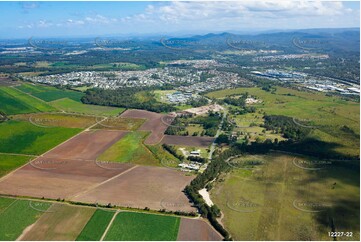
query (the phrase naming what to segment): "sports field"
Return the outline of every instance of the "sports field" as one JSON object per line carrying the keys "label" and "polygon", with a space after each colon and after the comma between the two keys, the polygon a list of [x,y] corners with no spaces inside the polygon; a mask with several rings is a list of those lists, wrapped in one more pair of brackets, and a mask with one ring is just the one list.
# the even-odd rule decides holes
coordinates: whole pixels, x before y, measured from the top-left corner
{"label": "sports field", "polygon": [[67,112],[72,112],[76,113],[93,115],[108,116],[116,116],[123,112],[126,109],[122,108],[110,107],[105,106],[93,105],[84,104],[80,102],[67,98],[63,98],[50,102],[51,105],[60,110]]}
{"label": "sports field", "polygon": [[80,129],[57,127],[46,128],[35,126],[29,122],[19,121],[8,121],[0,124],[0,135],[1,139],[0,146],[0,152],[7,153],[27,154],[34,155],[39,155],[66,140],[81,131]]}
{"label": "sports field", "polygon": [[136,164],[147,165],[159,165],[159,162],[153,155],[145,146],[143,142],[149,133],[140,131],[133,131],[135,132],[130,132],[125,136],[113,145],[96,159],[103,161],[111,161],[124,163],[128,163],[128,162]]}
{"label": "sports field", "polygon": [[81,92],[72,91],[64,89],[59,89],[54,87],[42,85],[24,84],[20,85],[22,86],[17,86],[16,88],[24,92],[43,100],[47,102],[48,102],[56,100],[63,98],[67,98],[80,102],[81,97],[85,94]]}
{"label": "sports field", "polygon": [[0,177],[4,176],[5,175],[15,169],[23,165],[32,159],[33,158],[29,156],[15,155],[5,154],[1,153],[0,156]]}
{"label": "sports field", "polygon": [[327,235],[330,230],[354,232],[352,238],[342,237],[342,240],[359,240],[359,205],[360,201],[359,194],[359,164],[348,164],[344,162],[328,161],[321,161],[307,157],[294,156],[277,153],[271,153],[266,155],[250,156],[241,157],[231,161],[232,172],[221,176],[215,183],[211,192],[211,198],[224,214],[222,222],[235,240],[333,240]]}
{"label": "sports field", "polygon": [[0,110],[8,115],[27,113],[42,112],[53,111],[56,109],[45,103],[23,93],[12,87],[0,87],[0,104],[1,102]]}
{"label": "sports field", "polygon": [[23,230],[33,223],[50,207],[51,203],[36,202],[32,202],[25,200],[19,200],[7,198],[0,197],[0,240],[15,240],[22,234]]}
{"label": "sports field", "polygon": [[177,240],[177,238],[180,222],[180,218],[171,216],[156,215],[150,214],[146,214],[130,212],[120,212],[115,219],[108,232],[106,236],[105,235],[105,240],[112,241],[110,240],[132,241],[136,240],[137,241],[173,241]]}
{"label": "sports field", "polygon": [[107,210],[97,209],[92,216],[76,240],[81,241],[99,241],[104,233],[113,216],[116,212],[113,210]]}
{"label": "sports field", "polygon": [[[327,96],[321,93],[298,91],[293,89],[278,87],[276,93],[267,92],[259,88],[242,88],[230,89],[212,92],[207,94],[208,97],[215,98],[223,98],[230,95],[246,93],[247,92],[251,95],[256,97],[263,102],[252,105],[257,108],[257,123],[264,112],[269,115],[283,115],[294,118],[298,123],[313,127],[309,137],[328,142],[331,150],[341,154],[354,156],[359,154],[359,137],[360,131],[359,122],[360,118],[359,103],[342,100],[341,98],[333,96]],[[245,114],[238,117],[245,120],[250,119]]]}

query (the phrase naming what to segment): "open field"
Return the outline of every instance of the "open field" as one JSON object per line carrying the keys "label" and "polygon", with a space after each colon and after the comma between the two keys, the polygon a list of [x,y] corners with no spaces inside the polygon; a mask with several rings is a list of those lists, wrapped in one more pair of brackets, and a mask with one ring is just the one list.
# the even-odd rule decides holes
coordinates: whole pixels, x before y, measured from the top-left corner
{"label": "open field", "polygon": [[161,142],[165,144],[174,145],[192,146],[199,147],[208,147],[213,143],[214,139],[213,137],[209,137],[187,136],[165,135],[164,135],[164,137]]}
{"label": "open field", "polygon": [[[359,103],[343,100],[338,97],[330,96],[320,93],[300,91],[281,87],[277,87],[277,91],[273,94],[265,91],[259,88],[240,88],[224,90],[212,92],[207,94],[208,97],[217,98],[223,98],[228,95],[239,94],[247,92],[251,95],[255,96],[263,102],[252,105],[257,108],[258,117],[264,112],[269,115],[285,115],[293,118],[300,123],[308,126],[312,126],[312,131],[309,137],[326,142],[333,143],[330,149],[335,152],[345,155],[359,155],[360,149],[359,139],[360,129],[359,122],[360,118]],[[342,126],[346,126],[351,129],[352,134],[343,130]]]}
{"label": "open field", "polygon": [[18,200],[7,198],[0,197],[0,240],[15,240],[22,234],[23,230],[33,223],[50,207],[51,203],[36,202],[32,203],[26,200]]}
{"label": "open field", "polygon": [[95,160],[96,158],[120,139],[126,135],[126,132],[120,131],[94,130],[89,130],[91,131],[86,131],[74,137],[45,155],[45,157],[51,158],[64,159],[72,159],[91,160]]}
{"label": "open field", "polygon": [[115,219],[106,236],[104,240],[112,241],[110,240],[135,241],[161,241],[165,240],[172,241],[176,241],[178,232],[180,222],[180,218],[171,216],[158,215],[150,214],[146,214],[130,212],[120,212]]}
{"label": "open field", "polygon": [[43,100],[47,102],[53,101],[56,100],[63,98],[67,98],[80,102],[81,97],[85,94],[79,92],[62,89],[60,89],[50,86],[41,85],[37,85],[25,83],[20,86],[15,87],[24,92]]}
{"label": "open field", "polygon": [[95,208],[83,207],[79,207],[63,204],[53,204],[51,208],[48,209],[53,212],[44,213],[39,219],[24,235],[21,239],[26,241],[33,240],[40,240],[47,241],[51,240],[62,241],[66,240],[69,241],[74,241],[85,226],[88,221],[96,210]]}
{"label": "open field", "polygon": [[1,105],[0,107],[0,111],[2,111],[8,115],[27,113],[42,112],[53,111],[56,109],[49,105],[34,98],[30,96],[26,95],[12,87],[0,87],[0,101]]}
{"label": "open field", "polygon": [[84,228],[76,239],[76,240],[81,241],[99,241],[101,238],[112,218],[115,212],[115,211],[111,210],[107,210],[97,209],[89,220]]}
{"label": "open field", "polygon": [[278,153],[271,153],[266,155],[250,156],[242,157],[229,162],[233,168],[231,172],[219,178],[215,183],[211,192],[211,198],[224,214],[222,222],[235,240],[334,240],[327,235],[334,225],[335,231],[348,231],[353,232],[353,237],[342,237],[341,240],[359,240],[360,236],[359,231],[359,206],[360,202],[359,191],[359,164],[349,164],[345,162],[338,162],[334,161],[324,162],[305,157],[286,155]]}
{"label": "open field", "polygon": [[223,237],[214,230],[210,224],[209,224],[205,221],[201,219],[197,219],[181,218],[179,230],[177,240],[180,241],[219,241],[223,240]]}
{"label": "open field", "polygon": [[58,109],[67,112],[72,112],[76,113],[93,115],[106,116],[116,116],[123,112],[126,109],[122,108],[110,107],[105,106],[93,105],[84,104],[80,102],[67,98],[63,98],[50,102],[49,104]]}
{"label": "open field", "polygon": [[113,145],[98,157],[98,160],[105,161],[111,161],[123,163],[130,163],[144,165],[159,165],[159,161],[155,158],[149,150],[144,146],[143,142],[149,132],[133,131],[128,133],[121,139]]}
{"label": "open field", "polygon": [[195,176],[186,176],[184,173],[167,168],[146,166],[139,166],[125,172],[121,175],[91,190],[76,197],[75,201],[86,202],[93,202],[97,201],[100,204],[106,204],[110,203],[114,205],[118,205],[124,207],[143,208],[147,207],[155,210],[164,209],[172,211],[196,211],[191,206],[188,199],[182,191],[185,187]]}
{"label": "open field", "polygon": [[141,119],[116,117],[108,117],[107,119],[103,121],[96,125],[93,129],[101,129],[120,130],[125,130],[134,131],[138,129],[146,121],[145,119]]}
{"label": "open field", "polygon": [[81,131],[79,129],[75,129],[59,127],[55,127],[47,128],[39,127],[34,125],[29,122],[17,121],[7,121],[0,124],[0,135],[1,139],[0,146],[0,152],[7,153],[15,153],[22,154],[39,155],[52,148],[76,134]]}
{"label": "open field", "polygon": [[[131,167],[129,164],[119,164],[115,167],[111,167],[107,164],[99,164],[94,161],[70,160],[39,157],[35,160],[0,180],[0,194],[6,194],[42,198],[42,197],[54,199],[69,199],[127,170]],[[92,201],[92,203],[96,202],[96,199]]]}
{"label": "open field", "polygon": [[0,154],[0,177],[1,177],[7,174],[13,170],[23,165],[29,161],[30,161],[31,157],[27,156],[16,155],[6,154]]}
{"label": "open field", "polygon": [[14,120],[23,121],[28,121],[36,126],[45,127],[56,127],[79,128],[86,128],[97,122],[96,117],[90,116],[86,116],[73,114],[53,113],[39,113],[35,114],[25,114],[17,115],[10,117]]}
{"label": "open field", "polygon": [[147,111],[143,110],[138,110],[132,109],[134,110],[127,110],[121,114],[121,117],[132,118],[138,118],[147,119],[147,120],[139,129],[139,130],[146,131],[151,131],[151,135],[149,135],[145,141],[145,144],[149,144],[150,145],[159,143],[162,139],[164,135],[164,133],[168,126],[163,120],[165,118],[170,117],[167,115],[161,114]]}

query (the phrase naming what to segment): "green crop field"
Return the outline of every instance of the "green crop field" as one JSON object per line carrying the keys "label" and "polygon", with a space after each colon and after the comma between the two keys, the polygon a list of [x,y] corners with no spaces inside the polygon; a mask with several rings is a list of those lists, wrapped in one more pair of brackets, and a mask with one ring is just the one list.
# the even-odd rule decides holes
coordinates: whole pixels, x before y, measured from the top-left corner
{"label": "green crop field", "polygon": [[115,219],[110,228],[106,236],[105,235],[105,240],[118,240],[125,241],[123,240],[135,241],[133,240],[142,241],[152,241],[156,240],[161,241],[175,241],[177,238],[180,222],[180,218],[171,216],[167,216],[150,214],[139,213],[125,212],[120,212]]}
{"label": "green crop field", "polygon": [[130,162],[135,164],[148,165],[159,165],[159,162],[145,146],[143,142],[145,138],[148,134],[148,132],[134,131],[129,133],[113,145],[111,147],[98,157],[98,160],[105,161],[112,161],[124,163]]}
{"label": "green crop field", "polygon": [[105,231],[115,212],[116,211],[97,209],[82,231],[76,240],[81,241],[99,241]]}
{"label": "green crop field", "polygon": [[82,92],[71,91],[69,90],[59,89],[54,87],[41,85],[25,84],[20,85],[22,86],[17,86],[16,88],[24,92],[43,100],[47,102],[48,102],[56,100],[63,98],[67,98],[80,102],[81,97],[84,95]]}
{"label": "green crop field", "polygon": [[85,114],[93,115],[106,116],[116,116],[123,112],[126,109],[122,108],[110,107],[105,106],[91,105],[81,103],[68,98],[61,98],[63,99],[56,100],[51,102],[50,104],[60,110],[62,110],[66,112],[71,112]]}
{"label": "green crop field", "polygon": [[72,206],[67,204],[55,203],[47,210],[50,211],[42,215],[39,219],[24,236],[23,239],[25,241],[32,241],[36,240],[41,241],[73,241],[77,238],[81,231],[85,226],[96,210],[96,209],[88,207],[80,206]]}
{"label": "green crop field", "polygon": [[30,96],[26,95],[12,87],[0,87],[0,111],[2,111],[8,115],[39,112],[46,111],[53,111],[56,109],[49,105],[34,98]]}
{"label": "green crop field", "polygon": [[[224,90],[208,93],[207,96],[213,98],[223,98],[229,95],[240,94],[247,92],[251,95],[256,97],[263,102],[251,106],[257,107],[257,116],[256,120],[258,123],[265,112],[268,115],[283,115],[294,118],[300,122],[313,127],[309,138],[314,138],[331,144],[333,151],[341,154],[354,156],[359,154],[360,149],[359,136],[360,132],[359,121],[360,118],[359,103],[343,100],[338,97],[327,96],[322,93],[299,91],[287,88],[277,87],[276,93],[267,92],[259,88],[241,88]],[[250,115],[240,115],[236,117],[238,118],[241,125],[247,123],[240,120],[250,120]],[[345,132],[344,126],[348,127],[350,132]]]}
{"label": "green crop field", "polygon": [[232,171],[219,177],[213,185],[211,192],[211,199],[221,210],[224,215],[222,222],[235,240],[333,240],[327,235],[334,225],[336,231],[353,231],[353,238],[342,237],[342,240],[359,240],[359,218],[359,206],[360,202],[359,191],[359,164],[332,161],[324,162],[308,157],[294,156],[277,153],[270,153],[266,155],[246,156],[230,161]]}
{"label": "green crop field", "polygon": [[[35,202],[31,202],[27,200],[19,200],[4,198],[0,197],[0,240],[16,240],[21,234],[25,228],[32,224],[50,207],[51,203]],[[37,208],[41,207],[41,209]]]}
{"label": "green crop field", "polygon": [[0,177],[1,177],[5,175],[15,169],[23,165],[32,159],[32,157],[26,156],[16,155],[4,154],[0,154]]}
{"label": "green crop field", "polygon": [[36,126],[28,122],[18,121],[9,121],[0,123],[0,152],[7,153],[28,154],[35,155],[39,155],[52,148],[73,136],[81,131],[81,129],[70,128],[56,127],[50,127],[44,128]]}
{"label": "green crop field", "polygon": [[86,128],[96,123],[97,122],[97,118],[93,116],[87,116],[76,114],[53,113],[39,113],[35,114],[24,114],[12,116],[12,120],[23,121],[30,121],[33,125],[43,127],[58,127],[79,128]]}

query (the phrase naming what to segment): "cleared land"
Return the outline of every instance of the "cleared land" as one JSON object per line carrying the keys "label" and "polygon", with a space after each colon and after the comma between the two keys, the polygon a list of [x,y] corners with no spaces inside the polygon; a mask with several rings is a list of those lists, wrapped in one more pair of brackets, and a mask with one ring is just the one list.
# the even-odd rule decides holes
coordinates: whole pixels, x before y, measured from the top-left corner
{"label": "cleared land", "polygon": [[229,173],[219,178],[214,185],[211,191],[211,198],[224,214],[222,222],[235,240],[334,240],[327,235],[334,225],[335,231],[353,231],[353,237],[342,237],[341,240],[359,240],[360,236],[359,231],[359,206],[360,202],[359,193],[359,165],[333,161],[329,162],[324,162],[307,157],[293,156],[276,153],[271,153],[264,156],[250,156],[242,157],[231,162],[231,167],[236,167]]}
{"label": "cleared land", "polygon": [[134,131],[138,129],[146,120],[144,119],[124,118],[120,117],[109,117],[94,127],[93,129],[101,129],[120,130],[125,130]]}
{"label": "cleared land", "polygon": [[151,131],[151,135],[145,140],[145,144],[149,144],[150,145],[159,143],[162,139],[164,135],[164,133],[168,126],[163,120],[171,116],[167,115],[161,114],[143,110],[138,110],[132,109],[134,110],[126,110],[123,114],[122,112],[121,117],[128,118],[136,118],[147,119],[147,120],[139,129],[139,130],[146,131]]}
{"label": "cleared land", "polygon": [[85,116],[72,114],[52,113],[38,113],[36,114],[25,114],[12,116],[12,120],[24,121],[28,121],[36,126],[45,127],[57,127],[78,128],[86,128],[97,122],[96,117],[90,116]]}
{"label": "cleared land", "polygon": [[64,204],[53,204],[51,208],[48,209],[53,212],[44,213],[40,218],[31,228],[20,240],[38,240],[47,241],[51,240],[60,241],[74,241],[80,233],[84,227],[95,211],[97,209],[86,207],[80,207],[72,206]]}
{"label": "cleared land", "polygon": [[42,85],[24,84],[20,86],[15,87],[18,89],[24,92],[43,100],[47,102],[48,102],[56,100],[63,98],[67,98],[80,102],[81,97],[85,94],[79,92],[62,89],[59,89],[54,87]]}
{"label": "cleared land", "polygon": [[111,210],[107,210],[97,209],[88,222],[82,231],[79,235],[76,240],[79,241],[99,241],[101,238],[112,218],[115,212],[115,211]]}
{"label": "cleared land", "polygon": [[2,111],[8,115],[29,113],[53,111],[56,109],[49,105],[30,96],[26,95],[12,87],[0,87],[0,101],[1,105],[0,107],[0,111]]}
{"label": "cleared land", "polygon": [[[131,167],[129,164],[119,164],[115,168],[117,169],[109,169],[107,164],[100,165],[93,161],[70,160],[66,160],[50,158],[44,158],[42,157],[35,160],[13,173],[9,175],[0,181],[0,194],[5,194],[25,196],[43,198],[41,197],[56,199],[69,199],[86,190],[115,176]],[[97,202],[97,198],[95,198],[91,203]]]}
{"label": "cleared land", "polygon": [[177,239],[179,241],[219,241],[223,240],[223,237],[215,231],[213,227],[205,221],[201,219],[197,219],[181,218],[180,226]]}
{"label": "cleared land", "polygon": [[111,161],[125,163],[129,162],[129,163],[145,165],[159,165],[159,162],[153,155],[143,144],[144,139],[149,134],[146,132],[134,131],[136,132],[130,132],[126,134],[123,138],[113,145],[102,154],[98,158],[98,160],[105,161]]}
{"label": "cleared land", "polygon": [[26,200],[18,200],[7,198],[0,197],[0,240],[11,241],[15,240],[22,234],[23,230],[36,221],[51,205],[50,203],[46,203],[38,202],[31,204],[31,202]]}
{"label": "cleared land", "polygon": [[164,209],[172,211],[196,211],[189,203],[188,199],[182,191],[185,187],[195,176],[187,176],[180,172],[170,169],[161,167],[139,166],[101,185],[87,192],[82,194],[75,199],[76,201],[85,202],[92,202],[97,201],[101,204],[108,204],[108,203],[125,207],[143,208],[147,207],[155,210]]}
{"label": "cleared land", "polygon": [[105,106],[93,105],[84,104],[80,102],[67,98],[63,98],[50,102],[51,105],[60,110],[62,110],[66,112],[71,112],[85,114],[93,115],[108,116],[116,116],[123,112],[126,109],[122,108],[109,107]]}
{"label": "cleared land", "polygon": [[165,144],[174,145],[192,146],[201,147],[208,147],[212,144],[215,139],[212,137],[208,137],[188,136],[184,136],[168,135],[164,135],[164,137],[161,142]]}
{"label": "cleared land", "polygon": [[115,219],[106,236],[104,240],[113,241],[111,240],[132,241],[175,241],[177,237],[180,222],[180,218],[171,216],[167,216],[150,214],[139,213],[125,212],[120,212]]}
{"label": "cleared land", "polygon": [[27,156],[16,155],[4,154],[0,154],[0,177],[1,177],[7,174],[13,170],[23,165],[32,159],[31,157]]}
{"label": "cleared land", "polygon": [[124,136],[127,132],[119,131],[95,130],[92,130],[81,133],[80,135],[74,137],[60,146],[55,148],[55,149],[45,155],[45,157],[51,158],[66,159],[75,159],[90,160],[94,160],[102,153],[110,147],[116,142]]}
{"label": "cleared land", "polygon": [[[329,146],[323,148],[323,150],[330,150],[345,155],[359,156],[360,150],[360,145],[359,141],[360,131],[360,103],[342,100],[341,98],[313,92],[299,91],[287,88],[277,87],[276,93],[267,92],[259,88],[242,88],[230,89],[212,92],[207,94],[208,97],[215,98],[223,98],[229,95],[247,93],[262,100],[262,103],[251,105],[257,108],[257,112],[263,113],[264,112],[269,115],[283,115],[291,117],[300,123],[305,125],[314,127],[309,137],[326,142],[330,143]],[[243,114],[238,117],[242,118]],[[348,126],[345,130],[344,126]],[[248,119],[248,117],[243,118]]]}
{"label": "cleared land", "polygon": [[46,128],[35,126],[29,122],[17,121],[7,121],[0,124],[0,135],[1,139],[0,144],[0,152],[7,153],[27,154],[34,155],[39,155],[73,136],[81,131],[80,129],[58,127]]}

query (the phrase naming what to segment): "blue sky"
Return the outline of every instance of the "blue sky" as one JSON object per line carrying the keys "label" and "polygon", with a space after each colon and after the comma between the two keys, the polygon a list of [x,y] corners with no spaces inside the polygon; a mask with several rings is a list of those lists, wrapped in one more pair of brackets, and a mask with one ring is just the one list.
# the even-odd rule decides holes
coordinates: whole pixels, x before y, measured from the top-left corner
{"label": "blue sky", "polygon": [[251,1],[227,2],[148,2],[0,2],[0,39],[9,38],[50,37],[69,37],[115,35],[171,34],[177,35],[229,31],[242,31],[286,29],[323,28],[359,27],[360,15],[360,6],[358,1],[351,2],[274,0],[270,1],[255,0]]}

